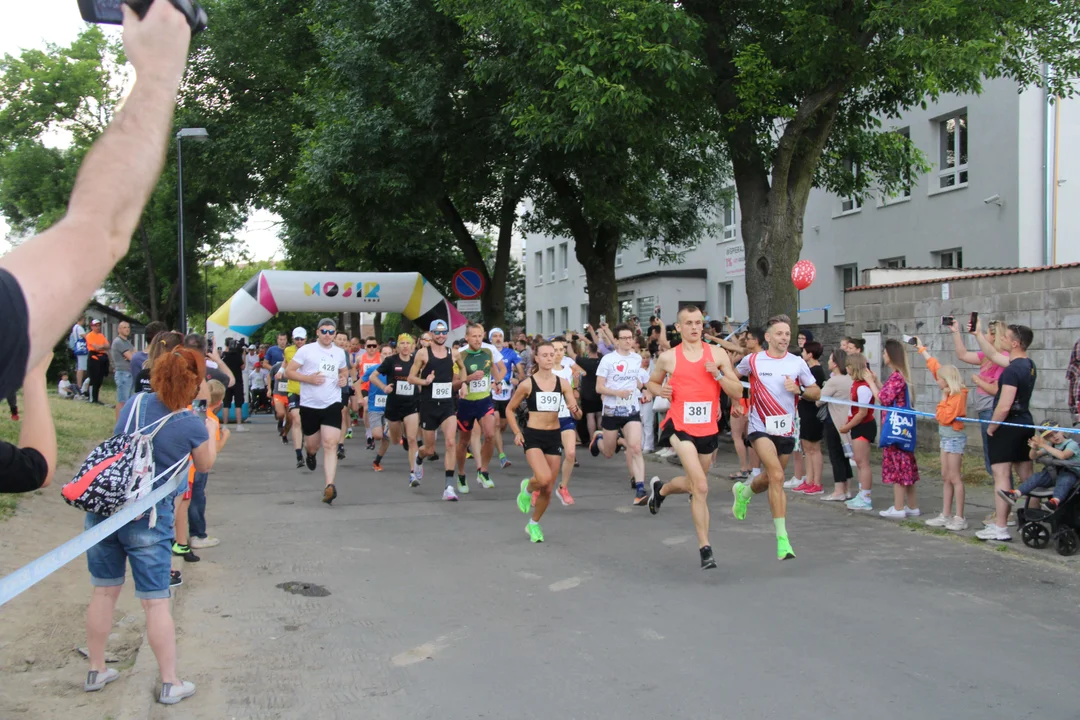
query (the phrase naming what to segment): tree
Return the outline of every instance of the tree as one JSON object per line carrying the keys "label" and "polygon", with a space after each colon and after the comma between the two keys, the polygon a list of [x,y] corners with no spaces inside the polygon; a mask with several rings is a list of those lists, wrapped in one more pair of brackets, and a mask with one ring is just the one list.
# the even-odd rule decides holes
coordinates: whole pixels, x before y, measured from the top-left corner
{"label": "tree", "polygon": [[[44,50],[28,50],[15,57],[6,55],[0,63],[0,186],[0,209],[17,235],[27,236],[44,230],[63,216],[81,159],[108,124],[130,78],[120,43],[107,40],[99,28],[91,25],[67,47],[50,45]],[[104,286],[124,298],[131,313],[175,324],[177,311],[176,192],[175,164],[169,165],[145,209],[131,251],[116,265]],[[234,189],[243,185],[244,166],[213,162],[219,156],[195,150],[187,155],[190,171],[185,183],[185,219],[188,231],[187,264],[189,284],[195,285],[203,260],[220,256],[233,242],[232,233],[242,225],[243,215],[234,201]],[[177,123],[198,125],[202,119],[181,108]],[[76,257],[57,261],[78,262]]]}

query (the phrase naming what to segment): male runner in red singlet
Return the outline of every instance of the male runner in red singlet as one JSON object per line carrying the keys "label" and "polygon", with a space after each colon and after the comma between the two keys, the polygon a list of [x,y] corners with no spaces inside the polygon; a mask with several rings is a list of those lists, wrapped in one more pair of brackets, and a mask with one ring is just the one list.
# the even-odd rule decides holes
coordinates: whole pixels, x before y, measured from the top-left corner
{"label": "male runner in red singlet", "polygon": [[750,499],[755,495],[767,490],[777,536],[777,557],[784,561],[795,557],[786,532],[786,499],[783,487],[785,469],[795,445],[795,417],[797,396],[813,402],[820,398],[820,390],[806,362],[800,357],[787,352],[791,338],[790,319],[783,314],[769,319],[765,329],[768,350],[745,356],[735,368],[739,375],[750,378],[751,392],[748,439],[762,463],[763,472],[750,483],[737,482],[734,486],[733,516],[739,520],[744,520]]}
{"label": "male runner in red singlet", "polygon": [[720,347],[703,344],[704,317],[698,307],[686,306],[679,311],[676,325],[683,341],[679,345],[660,354],[652,369],[648,384],[649,390],[656,396],[670,399],[670,407],[661,430],[660,444],[668,443],[678,456],[686,473],[664,484],[657,476],[652,478],[648,504],[651,513],[656,514],[667,495],[690,492],[692,516],[697,534],[702,569],[714,569],[716,565],[709,539],[708,481],[707,474],[717,448],[717,418],[719,410],[720,386],[731,397],[737,400],[742,397],[742,387],[726,351]]}
{"label": "male runner in red singlet", "polygon": [[[380,366],[382,359],[378,342],[374,336],[368,336],[364,342],[364,352],[353,364],[357,371],[357,378],[363,378],[371,368]],[[360,382],[360,388],[361,400],[360,405],[365,426],[366,446],[367,450],[374,450],[375,444],[368,414],[362,410],[366,403],[369,392],[370,382]]]}

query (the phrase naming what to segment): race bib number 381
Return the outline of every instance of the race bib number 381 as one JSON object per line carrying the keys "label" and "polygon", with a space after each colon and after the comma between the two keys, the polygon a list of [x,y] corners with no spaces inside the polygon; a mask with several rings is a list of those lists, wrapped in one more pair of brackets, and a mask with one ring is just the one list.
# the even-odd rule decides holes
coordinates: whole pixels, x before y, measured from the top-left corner
{"label": "race bib number 381", "polygon": [[706,401],[702,402],[688,402],[684,404],[684,411],[683,424],[704,424],[710,422],[712,405],[711,401]]}

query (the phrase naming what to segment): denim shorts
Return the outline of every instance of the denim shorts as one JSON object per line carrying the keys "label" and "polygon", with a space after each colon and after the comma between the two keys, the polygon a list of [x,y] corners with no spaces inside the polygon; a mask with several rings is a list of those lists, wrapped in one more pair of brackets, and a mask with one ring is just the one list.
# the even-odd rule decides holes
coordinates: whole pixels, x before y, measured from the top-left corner
{"label": "denim shorts", "polygon": [[966,447],[967,437],[963,435],[961,436],[939,436],[939,442],[940,450],[947,453],[956,454],[963,454]]}
{"label": "denim shorts", "polygon": [[126,403],[130,399],[132,394],[133,380],[132,374],[127,371],[117,371],[113,374],[116,387],[117,399],[118,404]]}
{"label": "denim shorts", "polygon": [[[172,497],[158,504],[157,522],[155,528],[149,528],[149,513],[125,525],[87,551],[87,559],[92,585],[96,587],[113,587],[123,585],[125,581],[125,563],[130,562],[135,588],[135,596],[140,599],[162,599],[171,597],[170,584],[171,552],[174,530]],[[87,512],[83,528],[87,530],[108,519],[104,516]]]}

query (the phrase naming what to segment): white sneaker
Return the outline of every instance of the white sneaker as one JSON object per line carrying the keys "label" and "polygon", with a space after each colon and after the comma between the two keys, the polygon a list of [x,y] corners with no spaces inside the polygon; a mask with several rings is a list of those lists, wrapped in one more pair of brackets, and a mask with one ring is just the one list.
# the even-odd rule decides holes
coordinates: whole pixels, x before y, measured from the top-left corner
{"label": "white sneaker", "polygon": [[918,517],[922,514],[919,508],[909,508],[905,505],[904,512],[906,517]]}
{"label": "white sneaker", "polygon": [[792,489],[802,484],[805,481],[797,477],[793,477],[782,484],[785,489]]}
{"label": "white sneaker", "polygon": [[882,517],[892,519],[903,519],[907,517],[905,510],[898,510],[891,505],[888,509],[880,511],[879,514]]}
{"label": "white sneaker", "polygon": [[960,531],[965,530],[969,527],[966,519],[960,516],[955,516],[949,519],[944,526],[948,531]]}
{"label": "white sneaker", "polygon": [[170,683],[163,683],[160,694],[158,698],[158,702],[164,704],[175,704],[188,697],[194,695],[196,687],[194,684],[188,681],[181,681],[178,686]]}
{"label": "white sneaker", "polygon": [[244,424],[234,425],[234,431],[238,433],[245,433],[249,432],[249,428]]}
{"label": "white sneaker", "polygon": [[[984,527],[989,527],[992,525],[996,525],[996,513],[991,512],[983,522]],[[1007,520],[1007,526],[1012,527],[1016,525],[1015,515],[1011,513],[1010,514]]]}
{"label": "white sneaker", "polygon": [[424,466],[421,464],[416,464],[414,473],[416,480],[422,480],[424,476]]}
{"label": "white sneaker", "polygon": [[454,487],[447,486],[444,491],[442,498],[445,501],[457,501],[458,497],[453,488]]}
{"label": "white sneaker", "polygon": [[976,538],[985,541],[991,541],[1008,542],[1012,540],[1011,535],[1007,529],[991,524],[976,533]]}
{"label": "white sneaker", "polygon": [[214,547],[220,544],[220,540],[212,537],[202,538],[196,537],[192,537],[189,542],[190,547],[194,549],[204,549]]}
{"label": "white sneaker", "polygon": [[115,680],[119,677],[119,673],[115,669],[109,668],[103,671],[89,671],[84,686],[84,692],[94,692],[99,691],[105,687],[105,685]]}
{"label": "white sneaker", "polygon": [[925,522],[925,525],[929,527],[941,528],[946,527],[948,523],[953,519],[940,514],[935,517]]}

